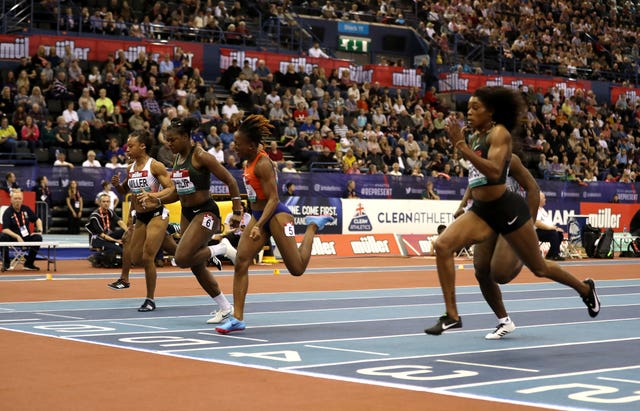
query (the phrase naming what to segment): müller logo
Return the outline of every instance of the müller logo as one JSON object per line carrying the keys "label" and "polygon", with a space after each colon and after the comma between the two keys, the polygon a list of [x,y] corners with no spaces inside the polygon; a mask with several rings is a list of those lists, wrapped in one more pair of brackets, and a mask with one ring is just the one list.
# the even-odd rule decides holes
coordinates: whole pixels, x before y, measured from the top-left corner
{"label": "m\u00fcller logo", "polygon": [[590,224],[595,227],[618,228],[620,227],[620,220],[622,216],[621,214],[613,214],[611,208],[607,208],[603,209],[600,209],[597,214],[588,214],[589,225]]}
{"label": "m\u00fcller logo", "polygon": [[351,241],[350,243],[354,254],[369,254],[390,253],[390,249],[388,244],[388,240],[376,240],[374,236],[370,235],[362,237],[357,241]]}
{"label": "m\u00fcller logo", "polygon": [[12,43],[6,42],[0,42],[0,59],[18,59],[29,56],[29,39],[24,37],[14,39],[16,40]]}

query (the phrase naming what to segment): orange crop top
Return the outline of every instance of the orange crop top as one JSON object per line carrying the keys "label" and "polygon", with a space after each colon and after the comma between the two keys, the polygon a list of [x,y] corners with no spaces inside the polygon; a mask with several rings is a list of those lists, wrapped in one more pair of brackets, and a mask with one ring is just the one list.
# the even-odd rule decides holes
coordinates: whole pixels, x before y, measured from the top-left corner
{"label": "orange crop top", "polygon": [[[248,199],[250,202],[254,202],[258,200],[266,200],[266,196],[263,191],[260,181],[256,176],[254,170],[255,166],[261,157],[266,157],[271,161],[268,156],[268,155],[264,150],[260,150],[257,155],[255,159],[249,164],[245,166],[243,174],[243,179],[245,186],[247,194]],[[277,174],[275,174],[276,178],[277,180]]]}

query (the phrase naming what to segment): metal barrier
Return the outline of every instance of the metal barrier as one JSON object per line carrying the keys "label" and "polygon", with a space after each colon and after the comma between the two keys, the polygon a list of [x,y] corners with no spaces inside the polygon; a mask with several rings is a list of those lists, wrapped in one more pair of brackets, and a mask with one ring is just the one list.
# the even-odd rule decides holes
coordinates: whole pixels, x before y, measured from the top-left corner
{"label": "metal barrier", "polygon": [[51,216],[50,211],[49,205],[45,202],[41,201],[36,201],[36,216],[41,219],[42,223],[43,233],[48,233],[48,229],[50,225]]}

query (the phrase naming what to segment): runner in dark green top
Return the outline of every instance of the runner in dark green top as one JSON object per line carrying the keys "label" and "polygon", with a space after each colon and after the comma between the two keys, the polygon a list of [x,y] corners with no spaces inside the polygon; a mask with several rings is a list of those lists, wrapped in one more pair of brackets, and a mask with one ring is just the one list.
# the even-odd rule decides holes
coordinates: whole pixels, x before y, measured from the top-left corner
{"label": "runner in dark green top", "polygon": [[179,200],[182,208],[181,225],[182,236],[175,253],[175,263],[182,268],[190,268],[203,288],[218,304],[219,310],[213,314],[221,322],[233,313],[232,308],[214,277],[207,268],[207,263],[210,259],[221,270],[221,262],[214,256],[226,254],[226,246],[222,244],[206,247],[212,236],[220,231],[220,217],[218,207],[210,195],[210,175],[212,174],[228,186],[233,203],[234,214],[231,223],[237,225],[242,217],[242,207],[238,185],[233,176],[210,154],[192,142],[191,134],[198,126],[198,120],[190,117],[183,119],[174,119],[168,128],[165,135],[168,146],[176,156],[174,162],[174,168],[170,175],[176,189],[168,195],[158,195],[158,193],[147,193],[150,202],[161,203],[170,203]]}

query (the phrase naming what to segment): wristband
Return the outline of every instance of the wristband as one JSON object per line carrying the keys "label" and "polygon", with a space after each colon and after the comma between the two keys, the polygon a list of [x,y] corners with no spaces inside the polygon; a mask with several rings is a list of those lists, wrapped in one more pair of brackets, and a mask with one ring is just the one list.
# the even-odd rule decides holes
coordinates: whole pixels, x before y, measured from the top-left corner
{"label": "wristband", "polygon": [[231,197],[231,200],[241,200],[241,197],[239,196],[235,196],[237,197]]}
{"label": "wristband", "polygon": [[460,140],[456,143],[455,143],[454,147],[457,148],[458,148],[458,145],[462,143],[466,143],[465,142],[464,140]]}
{"label": "wristband", "polygon": [[242,210],[233,210],[233,215],[240,216],[242,215]]}
{"label": "wristband", "polygon": [[162,205],[162,201],[160,197],[156,197],[156,198],[158,201],[158,205]]}

